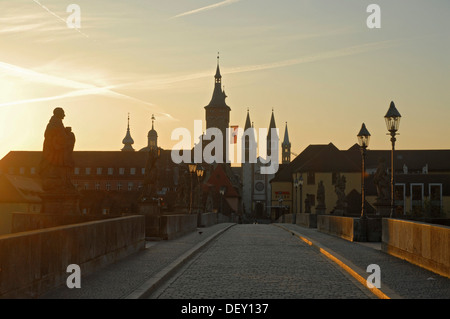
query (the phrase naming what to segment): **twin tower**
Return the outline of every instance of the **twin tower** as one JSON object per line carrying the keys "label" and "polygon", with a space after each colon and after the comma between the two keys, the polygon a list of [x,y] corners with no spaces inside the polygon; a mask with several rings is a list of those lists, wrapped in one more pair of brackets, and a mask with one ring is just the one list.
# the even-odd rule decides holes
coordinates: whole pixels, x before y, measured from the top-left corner
{"label": "twin tower", "polygon": [[[223,144],[225,147],[226,143],[227,130],[230,126],[230,115],[231,109],[226,103],[227,96],[222,87],[222,78],[219,63],[219,58],[218,56],[216,73],[214,77],[215,81],[213,94],[211,100],[208,105],[204,107],[206,114],[206,129],[212,128],[216,128],[220,130],[224,139]],[[289,140],[288,129],[286,124],[284,139],[282,145],[282,164],[290,163],[291,148],[291,144]],[[157,147],[157,141],[158,135],[154,127],[155,118],[152,115],[152,128],[148,134],[148,145],[140,151],[146,151],[152,147]],[[124,146],[121,151],[134,151],[133,146],[134,142],[130,134],[129,121],[128,117],[128,125],[126,135],[122,142]],[[276,129],[274,114],[272,109],[272,113],[269,126],[267,138],[267,154],[272,155],[272,145],[270,142],[270,137],[271,129]],[[247,117],[245,123],[244,131],[253,127],[250,117],[249,111],[247,111]],[[248,137],[246,137],[245,146],[246,152],[248,152],[250,142]],[[249,159],[248,153],[245,159]]]}
{"label": "twin tower", "polygon": [[[213,94],[211,100],[206,107],[205,105],[206,129],[213,128],[217,128],[221,131],[224,138],[223,145],[226,145],[226,131],[230,126],[230,116],[231,108],[226,103],[227,96],[222,87],[222,79],[219,62],[219,56],[217,59],[217,67],[215,75],[215,82]],[[289,138],[287,124],[286,125],[284,139],[282,145],[282,164],[290,163],[291,145]],[[272,143],[270,143],[270,138],[271,130],[276,128],[274,113],[272,109],[272,113],[269,126],[267,138],[267,154],[272,155]],[[247,111],[247,115],[244,128],[244,131],[254,126],[250,119],[249,109]],[[250,145],[249,137],[246,137],[245,144],[246,158],[248,161],[249,155],[248,157],[249,143]]]}
{"label": "twin tower", "polygon": [[[234,167],[234,172],[240,176],[241,182],[241,196],[244,216],[247,218],[264,219],[269,218],[272,204],[272,198],[270,181],[274,176],[275,173],[263,173],[265,164],[259,156],[256,163],[250,161],[250,156],[249,151],[251,142],[250,137],[244,134],[242,142],[245,150],[245,160],[240,167]],[[230,116],[231,108],[227,105],[226,100],[227,96],[222,87],[222,77],[219,64],[219,56],[217,59],[217,68],[214,77],[215,81],[213,94],[210,102],[205,107],[206,129],[217,129],[221,131],[223,139],[223,147],[225,148],[227,144],[227,131],[230,127]],[[268,130],[266,149],[266,153],[272,159],[276,158],[279,165],[279,148],[280,142],[277,134],[275,144],[271,143],[273,138],[272,134],[272,129],[276,129],[275,119],[273,109]],[[286,123],[284,138],[281,144],[281,164],[289,164],[291,157],[291,144],[289,140],[288,128]],[[155,118],[152,116],[152,128],[148,134],[148,145],[139,151],[145,151],[158,146],[157,140],[158,135],[154,127]],[[132,145],[134,142],[130,135],[129,124],[126,135],[123,141],[124,147],[121,151],[134,151]],[[244,128],[244,132],[250,128],[254,128],[253,124],[250,119],[250,113],[248,110]],[[276,157],[272,156],[273,151],[277,153]],[[277,150],[273,149],[276,144]],[[204,141],[202,146],[206,147]],[[225,156],[226,151],[222,152]]]}

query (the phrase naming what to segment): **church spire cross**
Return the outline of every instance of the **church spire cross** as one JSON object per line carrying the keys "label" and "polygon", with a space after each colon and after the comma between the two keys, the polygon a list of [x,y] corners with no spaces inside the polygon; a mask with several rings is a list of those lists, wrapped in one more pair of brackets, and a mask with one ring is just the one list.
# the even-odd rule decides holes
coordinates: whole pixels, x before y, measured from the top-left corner
{"label": "church spire cross", "polygon": [[125,151],[134,151],[133,147],[132,146],[134,143],[134,141],[131,136],[130,129],[130,113],[128,113],[127,122],[127,130],[125,138],[121,141],[124,145],[124,147],[120,150]]}

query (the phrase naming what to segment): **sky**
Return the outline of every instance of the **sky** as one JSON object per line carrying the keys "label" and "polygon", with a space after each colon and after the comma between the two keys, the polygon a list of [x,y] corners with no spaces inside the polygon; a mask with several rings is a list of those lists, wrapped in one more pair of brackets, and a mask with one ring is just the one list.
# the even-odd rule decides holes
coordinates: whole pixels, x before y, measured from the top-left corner
{"label": "sky", "polygon": [[[450,4],[449,0],[370,0],[169,0],[165,1],[147,0],[109,1],[103,0],[0,0],[0,159],[11,150],[42,150],[43,133],[55,107],[62,107],[66,114],[63,125],[71,126],[76,138],[75,150],[115,151],[122,149],[129,113],[131,133],[136,151],[146,146],[153,113],[160,146],[168,150],[180,141],[171,139],[171,133],[178,128],[194,129],[194,120],[205,120],[205,107],[211,99],[218,51],[223,83],[231,113],[230,125],[244,126],[248,108],[255,128],[268,128],[273,108],[282,139],[287,121],[293,153],[299,153],[310,144],[334,144],[340,149],[347,149],[357,142],[356,136],[364,122],[371,135],[369,149],[391,149],[384,120],[390,102],[394,101],[402,117],[396,149],[450,149],[450,23],[448,19]],[[366,10],[371,3],[380,7],[381,28],[369,28],[366,21],[372,13]],[[67,22],[76,22],[67,10],[70,4],[77,4],[80,13],[79,28],[69,28]]]}

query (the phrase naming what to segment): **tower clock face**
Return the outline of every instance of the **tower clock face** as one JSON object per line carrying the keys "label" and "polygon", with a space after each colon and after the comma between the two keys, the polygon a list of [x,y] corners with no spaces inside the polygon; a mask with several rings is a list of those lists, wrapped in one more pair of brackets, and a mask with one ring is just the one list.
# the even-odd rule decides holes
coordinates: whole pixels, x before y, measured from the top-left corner
{"label": "tower clock face", "polygon": [[259,191],[260,192],[264,191],[265,187],[264,183],[262,182],[257,182],[255,185],[255,190]]}

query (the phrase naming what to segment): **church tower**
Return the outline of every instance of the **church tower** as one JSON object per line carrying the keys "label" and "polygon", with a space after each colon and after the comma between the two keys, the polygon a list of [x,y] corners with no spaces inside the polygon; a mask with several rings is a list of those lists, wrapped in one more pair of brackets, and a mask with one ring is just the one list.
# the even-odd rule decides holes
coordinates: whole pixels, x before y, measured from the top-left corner
{"label": "church tower", "polygon": [[[271,156],[273,151],[279,151],[277,150],[272,150],[271,139],[272,133],[272,129],[275,129],[276,131],[276,126],[273,108],[272,111],[269,127],[268,129],[267,142],[267,155],[270,156]],[[274,138],[278,139],[278,135],[275,131],[276,136],[275,134]]]}
{"label": "church tower", "polygon": [[282,145],[282,164],[286,164],[290,163],[291,159],[291,144],[289,140],[288,130],[287,121],[286,123],[284,139]]}
{"label": "church tower", "polygon": [[120,150],[123,151],[135,151],[133,147],[132,146],[134,143],[134,141],[131,136],[130,131],[129,120],[130,122],[129,113],[128,115],[128,119],[127,130],[126,135],[122,142],[124,145],[124,147]]}
{"label": "church tower", "polygon": [[[243,163],[250,163],[252,157],[256,158],[257,154],[256,145],[256,138],[254,132],[252,123],[250,119],[249,109],[247,109],[247,115],[244,128],[244,133],[243,137],[242,144],[244,147],[244,156]],[[253,144],[253,148],[251,151],[252,143]],[[253,130],[248,130],[251,129]]]}
{"label": "church tower", "polygon": [[225,151],[226,147],[226,131],[229,127],[230,115],[231,108],[226,104],[225,100],[227,97],[222,87],[222,77],[220,72],[219,59],[219,55],[217,58],[217,67],[215,77],[214,89],[211,101],[205,108],[206,118],[206,129],[213,128],[218,128],[222,132],[223,140],[223,155],[225,161],[226,153]]}
{"label": "church tower", "polygon": [[158,148],[158,135],[155,129],[154,128],[155,117],[153,113],[151,118],[152,122],[152,127],[147,136],[148,138],[148,145],[145,147],[139,150],[141,152],[148,152],[152,149],[154,149]]}
{"label": "church tower", "polygon": [[245,133],[249,129],[253,128],[252,122],[250,120],[250,114],[248,109],[244,128],[244,134],[242,138],[242,144],[244,148],[244,152],[245,156],[242,163],[242,178],[242,199],[244,211],[244,218],[250,220],[253,214],[253,198],[254,176],[255,164],[250,162],[250,143],[253,141],[249,140],[256,138],[252,135],[248,136]]}
{"label": "church tower", "polygon": [[150,131],[148,133],[148,144],[147,148],[150,149],[156,149],[158,146],[157,139],[158,141],[158,135],[155,129],[154,128],[154,124],[155,118],[153,113],[151,118],[152,122],[152,127]]}

